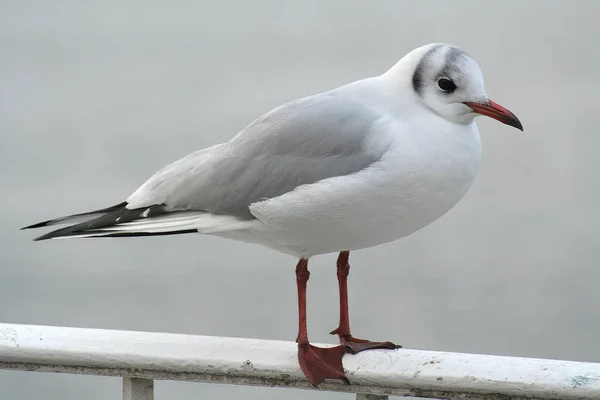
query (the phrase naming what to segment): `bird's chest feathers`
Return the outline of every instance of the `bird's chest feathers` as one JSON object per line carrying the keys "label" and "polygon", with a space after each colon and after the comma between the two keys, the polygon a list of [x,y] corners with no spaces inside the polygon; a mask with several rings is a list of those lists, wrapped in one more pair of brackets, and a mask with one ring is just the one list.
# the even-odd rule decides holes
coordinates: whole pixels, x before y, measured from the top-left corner
{"label": "bird's chest feathers", "polygon": [[461,199],[473,182],[478,169],[481,153],[481,145],[477,131],[458,132],[464,136],[442,135],[434,135],[418,138],[409,143],[405,142],[389,153],[381,163],[387,173],[381,176],[385,178],[378,183],[382,193],[387,199],[380,198],[382,203],[392,204],[392,213],[401,220],[412,219],[428,220],[437,218],[445,213]]}

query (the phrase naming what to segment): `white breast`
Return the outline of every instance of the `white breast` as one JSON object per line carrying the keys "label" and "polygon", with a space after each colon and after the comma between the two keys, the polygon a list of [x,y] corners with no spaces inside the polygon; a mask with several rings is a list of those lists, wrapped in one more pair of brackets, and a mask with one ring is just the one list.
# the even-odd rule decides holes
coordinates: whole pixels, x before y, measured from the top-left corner
{"label": "white breast", "polygon": [[389,150],[379,162],[364,170],[348,176],[331,178],[309,185],[302,186],[282,196],[254,204],[250,207],[251,211],[262,223],[255,232],[280,250],[287,248],[286,252],[304,257],[338,251],[365,248],[392,241],[408,235],[436,220],[452,208],[465,194],[472,183],[477,172],[481,155],[481,141],[475,124],[465,125],[451,124],[441,119],[416,135],[396,131]]}

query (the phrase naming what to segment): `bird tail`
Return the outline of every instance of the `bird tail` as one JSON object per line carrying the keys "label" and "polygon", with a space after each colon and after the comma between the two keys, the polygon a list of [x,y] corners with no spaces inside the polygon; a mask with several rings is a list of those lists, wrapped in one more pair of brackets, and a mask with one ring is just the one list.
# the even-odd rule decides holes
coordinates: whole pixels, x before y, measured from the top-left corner
{"label": "bird tail", "polygon": [[41,228],[43,227],[64,224],[77,224],[86,221],[88,221],[123,208],[127,205],[127,202],[122,202],[122,203],[109,207],[97,210],[62,217],[45,221],[31,225],[21,228],[21,230]]}
{"label": "bird tail", "polygon": [[213,214],[202,211],[167,211],[164,205],[156,205],[128,210],[126,201],[114,206],[99,210],[59,218],[28,226],[21,229],[29,229],[68,223],[74,223],[74,225],[52,231],[34,239],[36,241],[59,238],[125,237],[182,234],[187,233],[214,233],[247,228],[249,221],[238,217]]}

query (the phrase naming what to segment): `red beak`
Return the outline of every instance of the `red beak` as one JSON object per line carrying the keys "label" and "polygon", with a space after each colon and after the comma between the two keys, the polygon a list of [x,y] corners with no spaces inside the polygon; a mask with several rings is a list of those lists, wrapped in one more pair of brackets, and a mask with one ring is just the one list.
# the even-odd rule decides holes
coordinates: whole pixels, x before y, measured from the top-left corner
{"label": "red beak", "polygon": [[473,109],[476,113],[493,118],[503,123],[514,127],[522,131],[523,131],[523,126],[519,120],[512,112],[498,104],[490,100],[488,104],[469,102],[465,102],[465,104]]}

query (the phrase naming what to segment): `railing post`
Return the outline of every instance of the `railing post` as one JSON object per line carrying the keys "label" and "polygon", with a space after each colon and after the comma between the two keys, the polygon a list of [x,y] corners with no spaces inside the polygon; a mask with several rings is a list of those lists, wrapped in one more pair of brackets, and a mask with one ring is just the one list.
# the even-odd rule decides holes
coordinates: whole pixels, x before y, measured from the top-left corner
{"label": "railing post", "polygon": [[387,395],[383,395],[367,394],[360,393],[356,395],[356,400],[389,400],[389,398]]}
{"label": "railing post", "polygon": [[123,377],[123,400],[154,400],[154,384],[153,380],[145,379]]}

